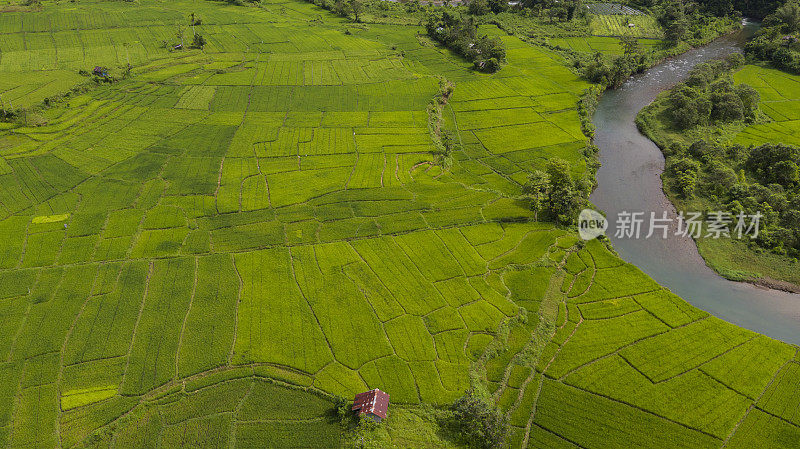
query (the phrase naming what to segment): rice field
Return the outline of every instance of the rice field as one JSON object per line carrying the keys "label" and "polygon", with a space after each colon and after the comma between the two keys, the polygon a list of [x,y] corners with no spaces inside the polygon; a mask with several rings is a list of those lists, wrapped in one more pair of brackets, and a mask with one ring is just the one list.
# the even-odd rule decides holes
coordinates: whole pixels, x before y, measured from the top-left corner
{"label": "rice field", "polygon": [[764,143],[782,143],[792,145],[800,145],[800,77],[775,69],[753,65],[748,65],[733,76],[736,83],[745,83],[752,86],[759,92],[761,99],[760,108],[771,120],[771,122],[751,125],[745,128],[733,138],[733,142],[745,145],[760,145]]}
{"label": "rice field", "polygon": [[638,38],[645,38],[658,39],[663,38],[664,35],[661,27],[653,16],[641,14],[637,15],[612,15],[604,14],[602,15],[594,14],[591,16],[589,32],[595,36],[630,36]]}
{"label": "rice field", "polygon": [[[577,178],[588,171],[576,103],[588,84],[570,71],[557,54],[487,28],[507,45],[509,65],[493,76],[474,73],[464,61],[417,40],[418,27],[372,24],[345,32],[341,19],[305,2],[263,2],[259,8],[192,2],[84,2],[0,15],[0,88],[17,109],[82,83],[65,76],[100,64],[119,72],[130,62],[131,75],[115,83],[93,86],[0,131],[0,447],[338,447],[346,437],[330,416],[333,398],[381,387],[395,404],[448,406],[476,381],[484,385],[511,419],[511,447],[601,447],[718,446],[733,432],[732,443],[795,425],[787,408],[794,371],[785,367],[797,349],[738,329],[686,304],[595,240],[582,248],[573,231],[534,221],[519,195],[528,173],[557,156],[569,161]],[[439,90],[439,76],[456,84],[442,119],[461,145],[449,170],[436,165],[426,109]],[[191,11],[203,19],[197,30],[209,41],[204,50],[169,51],[162,43],[176,43],[176,26]],[[63,85],[53,92],[36,86],[61,72]],[[26,101],[11,93],[31,88]],[[485,374],[470,378],[475,366],[485,367]]]}
{"label": "rice field", "polygon": [[[574,37],[550,38],[549,43],[559,47],[577,52],[592,53],[601,53],[609,55],[622,55],[624,50],[617,37],[599,36],[590,36],[588,37]],[[640,38],[638,41],[640,46],[647,50],[656,50],[661,46],[663,41],[656,39],[646,39]]]}

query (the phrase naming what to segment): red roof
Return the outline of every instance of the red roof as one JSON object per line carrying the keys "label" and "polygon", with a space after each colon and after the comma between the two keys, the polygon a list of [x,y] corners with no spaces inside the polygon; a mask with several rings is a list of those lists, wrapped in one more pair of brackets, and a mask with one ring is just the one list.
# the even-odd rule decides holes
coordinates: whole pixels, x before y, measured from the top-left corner
{"label": "red roof", "polygon": [[374,414],[384,420],[387,416],[390,395],[378,389],[374,389],[367,392],[357,394],[354,399],[352,410],[357,410],[361,414]]}

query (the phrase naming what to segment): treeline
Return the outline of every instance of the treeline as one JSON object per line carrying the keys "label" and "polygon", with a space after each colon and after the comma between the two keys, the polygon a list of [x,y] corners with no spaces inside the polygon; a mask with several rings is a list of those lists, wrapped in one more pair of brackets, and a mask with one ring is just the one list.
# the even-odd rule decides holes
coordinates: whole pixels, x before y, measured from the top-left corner
{"label": "treeline", "polygon": [[500,39],[484,36],[478,36],[477,25],[473,17],[469,16],[463,16],[457,12],[444,10],[432,12],[427,19],[426,26],[427,34],[433,39],[449,48],[473,63],[475,69],[483,72],[492,73],[500,69],[506,58],[506,50]]}
{"label": "treeline", "polygon": [[745,49],[747,54],[754,58],[768,61],[780,68],[796,74],[800,74],[800,2],[793,0],[786,2],[764,20],[762,27],[753,39],[747,43]]}
{"label": "treeline", "polygon": [[633,0],[630,4],[643,8],[652,8],[661,5],[677,5],[682,4],[689,7],[692,10],[696,10],[702,13],[712,15],[719,17],[734,14],[738,14],[743,16],[757,19],[761,19],[772,13],[780,4],[782,0],[697,0],[694,2],[677,2],[673,0]]}
{"label": "treeline", "polygon": [[666,101],[668,113],[673,125],[678,129],[685,130],[696,126],[755,119],[760,97],[757,91],[747,84],[735,85],[729,71],[742,67],[745,58],[737,53],[722,60],[698,65],[691,71],[686,81],[670,91]]}
{"label": "treeline", "polygon": [[754,243],[777,254],[800,257],[800,177],[798,167],[800,163],[800,149],[786,145],[768,144],[748,148],[738,145],[724,147],[701,141],[688,146],[674,144],[669,148],[665,173],[668,187],[685,199],[700,198],[709,210],[728,211],[735,225],[737,215],[743,212],[748,215],[762,214],[759,233]]}
{"label": "treeline", "polygon": [[[779,254],[800,258],[800,149],[785,145],[767,144],[755,147],[711,143],[704,139],[695,141],[686,137],[704,135],[707,129],[722,130],[727,125],[743,124],[759,118],[759,93],[745,84],[733,85],[731,71],[742,66],[744,58],[737,54],[718,61],[699,65],[692,70],[686,80],[641,113],[636,120],[642,131],[661,145],[666,158],[664,178],[665,189],[698,210],[729,212],[731,220],[731,228],[737,224],[737,218],[741,212],[749,216],[761,214],[759,234],[752,244]],[[667,138],[659,129],[680,131],[680,139]]]}
{"label": "treeline", "polygon": [[523,0],[519,3],[523,8],[527,8],[537,15],[544,15],[552,22],[558,21],[563,22],[584,18],[588,15],[586,6],[582,0]]}

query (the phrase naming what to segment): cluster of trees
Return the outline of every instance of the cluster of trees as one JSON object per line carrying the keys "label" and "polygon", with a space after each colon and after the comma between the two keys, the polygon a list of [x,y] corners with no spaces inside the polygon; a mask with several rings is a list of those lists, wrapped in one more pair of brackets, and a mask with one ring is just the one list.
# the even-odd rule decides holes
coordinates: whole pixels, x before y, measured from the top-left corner
{"label": "cluster of trees", "polygon": [[505,442],[508,426],[505,416],[491,401],[481,398],[473,390],[469,390],[452,405],[453,414],[452,421],[467,446],[475,448],[496,449],[505,447]]}
{"label": "cluster of trees", "polygon": [[571,175],[570,165],[567,161],[557,158],[553,158],[548,161],[545,171],[535,170],[530,174],[526,183],[523,187],[523,192],[529,201],[530,207],[534,213],[536,219],[549,220],[568,225],[576,221],[578,214],[585,204],[591,189],[591,185],[588,181],[582,180],[575,182]]}
{"label": "cluster of trees", "polygon": [[509,6],[507,0],[470,0],[467,6],[468,13],[472,15],[484,15],[491,12],[496,14],[507,10]]}
{"label": "cluster of trees", "polygon": [[529,9],[538,15],[544,15],[548,17],[551,23],[556,22],[567,22],[576,19],[581,19],[587,17],[587,10],[583,0],[522,0],[520,4],[524,7]]}
{"label": "cluster of trees", "polygon": [[[355,22],[361,22],[361,17],[366,8],[366,6],[362,0],[307,0],[310,2],[324,9],[332,12],[340,16],[351,19]],[[254,2],[260,0],[246,0]],[[243,1],[241,0],[227,0],[230,1]]]}
{"label": "cluster of trees", "polygon": [[458,53],[474,64],[475,69],[490,73],[497,72],[505,61],[506,55],[505,47],[499,39],[477,35],[477,24],[472,16],[463,16],[453,11],[444,10],[431,13],[428,17],[426,24],[427,35]]}
{"label": "cluster of trees", "polygon": [[779,7],[763,21],[763,26],[756,35],[745,47],[747,54],[756,58],[769,61],[781,69],[800,74],[800,2],[796,0],[790,0]]}
{"label": "cluster of trees", "polygon": [[755,118],[760,98],[758,92],[750,86],[745,84],[735,85],[729,73],[730,70],[740,67],[745,60],[740,54],[734,54],[723,60],[698,65],[691,72],[686,82],[681,84],[671,91],[666,101],[668,112],[673,124],[679,129],[686,129],[705,124],[738,121]]}
{"label": "cluster of trees", "polygon": [[694,2],[686,1],[676,2],[672,0],[634,0],[629,3],[640,8],[653,8],[666,5],[682,5],[690,15],[696,12],[719,17],[735,14],[740,14],[747,17],[759,18],[763,18],[775,10],[782,0],[695,0]]}
{"label": "cluster of trees", "polygon": [[665,174],[669,187],[685,199],[702,198],[711,210],[728,211],[733,218],[741,212],[749,215],[762,214],[760,231],[755,243],[776,253],[800,257],[800,167],[800,148],[777,144],[769,144],[747,148],[737,145],[725,147],[714,145],[704,141],[698,141],[688,147],[675,143],[669,148]]}
{"label": "cluster of trees", "polygon": [[623,54],[612,59],[607,58],[600,52],[596,53],[592,59],[588,61],[576,60],[576,66],[586,78],[595,83],[614,88],[619,87],[633,74],[642,72],[649,67],[649,60],[648,53],[642,48],[637,39],[630,37],[624,37],[619,39],[623,49]]}

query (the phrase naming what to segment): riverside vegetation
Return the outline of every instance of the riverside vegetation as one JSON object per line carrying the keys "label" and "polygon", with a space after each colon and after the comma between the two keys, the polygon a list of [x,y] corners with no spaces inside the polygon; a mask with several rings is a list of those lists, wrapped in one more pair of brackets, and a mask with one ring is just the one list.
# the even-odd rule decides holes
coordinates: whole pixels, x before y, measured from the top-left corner
{"label": "riverside vegetation", "polygon": [[[266,447],[638,447],[792,447],[800,437],[796,387],[800,374],[799,348],[735,327],[689,305],[619,258],[604,241],[579,242],[569,212],[584,200],[597,163],[586,118],[595,87],[575,73],[562,53],[486,22],[476,32],[503,43],[506,63],[493,75],[475,70],[473,63],[430,40],[421,22],[382,23],[368,4],[356,20],[307,2],[287,0],[245,4],[187,1],[104,2],[81,0],[0,14],[0,81],[6,118],[0,129],[0,446],[13,448]],[[391,394],[390,417],[379,426],[355,421],[340,409],[355,393],[377,387]],[[113,82],[96,82],[77,73],[98,66],[109,67]],[[202,48],[175,48],[197,35],[206,40]],[[549,18],[531,13],[530,21],[548,27]]]}
{"label": "riverside vegetation", "polygon": [[[641,112],[637,120],[640,128],[663,149],[667,162],[664,174],[665,188],[679,207],[686,210],[729,212],[733,218],[740,214],[763,214],[757,239],[698,239],[700,252],[711,266],[727,277],[737,280],[750,280],[780,288],[797,290],[800,279],[797,259],[800,254],[800,180],[798,173],[800,152],[794,113],[800,98],[796,91],[800,78],[760,65],[743,66],[745,58],[735,55],[724,61],[699,66],[693,70],[686,82],[663,94],[650,106]],[[748,45],[748,55],[757,55]],[[781,8],[791,7],[791,2]]]}

